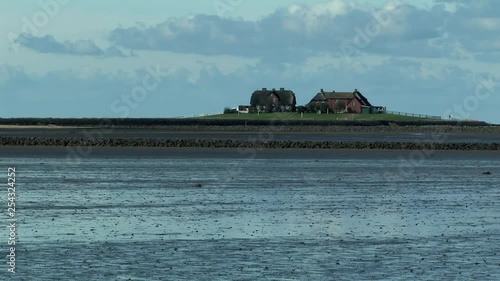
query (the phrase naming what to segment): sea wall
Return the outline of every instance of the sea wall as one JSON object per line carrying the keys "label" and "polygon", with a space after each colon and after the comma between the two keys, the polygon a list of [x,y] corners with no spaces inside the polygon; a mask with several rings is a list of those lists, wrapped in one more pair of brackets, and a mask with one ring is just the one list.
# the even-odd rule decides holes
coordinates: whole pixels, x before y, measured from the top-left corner
{"label": "sea wall", "polygon": [[342,141],[338,142],[330,141],[323,141],[319,142],[311,141],[253,141],[231,140],[208,140],[186,139],[141,139],[119,138],[52,138],[30,137],[23,138],[19,137],[0,137],[0,146],[84,146],[107,147],[194,147],[217,148],[255,148],[278,149],[395,149],[418,150],[500,150],[500,143],[442,143],[436,142],[432,143],[418,142],[364,142],[356,141],[352,142]]}

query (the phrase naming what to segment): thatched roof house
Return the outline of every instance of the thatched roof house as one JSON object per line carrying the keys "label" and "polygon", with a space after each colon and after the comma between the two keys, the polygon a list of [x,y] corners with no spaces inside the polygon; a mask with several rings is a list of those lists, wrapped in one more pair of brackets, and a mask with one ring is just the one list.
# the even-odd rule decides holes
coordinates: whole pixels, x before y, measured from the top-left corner
{"label": "thatched roof house", "polygon": [[260,111],[295,111],[296,107],[296,98],[294,92],[290,90],[285,90],[283,87],[278,90],[274,89],[270,90],[262,87],[262,90],[258,90],[254,91],[251,97],[250,104],[252,109]]}

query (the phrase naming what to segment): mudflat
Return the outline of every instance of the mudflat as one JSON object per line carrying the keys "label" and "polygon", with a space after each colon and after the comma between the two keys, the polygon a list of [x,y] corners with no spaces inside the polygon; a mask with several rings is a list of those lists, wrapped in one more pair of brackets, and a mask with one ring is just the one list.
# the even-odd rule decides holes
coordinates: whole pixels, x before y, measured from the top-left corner
{"label": "mudflat", "polygon": [[183,128],[179,129],[171,128],[158,129],[146,128],[122,128],[114,129],[82,128],[74,127],[70,128],[54,127],[18,127],[13,126],[8,128],[0,128],[0,137],[13,137],[17,138],[30,137],[57,138],[121,138],[174,139],[201,139],[208,140],[212,139],[229,140],[267,140],[324,141],[417,141],[427,142],[441,140],[445,142],[472,142],[487,143],[500,141],[500,131],[481,129],[476,131],[471,128],[462,128],[462,130],[437,128],[433,131],[426,127],[419,130],[396,128],[390,129],[382,127],[378,131],[371,129],[362,130],[354,128],[327,128],[323,130],[314,130],[314,128],[299,128],[295,131],[289,128],[256,128],[244,130],[239,130],[232,128],[225,130],[214,130],[217,128],[203,128],[196,130],[192,128]]}
{"label": "mudflat", "polygon": [[[417,161],[414,166],[401,166],[399,156],[408,155],[412,151],[258,150],[253,159],[236,149],[162,148],[91,148],[88,158],[67,163],[64,158],[42,157],[39,152],[57,150],[65,158],[66,149],[78,148],[48,147],[35,151],[32,157],[0,157],[0,165],[14,164],[18,175],[19,235],[16,242],[17,276],[27,280],[213,280],[500,280],[500,231],[499,201],[500,159],[490,156],[496,152],[457,152],[439,151],[424,161]],[[37,148],[27,147],[13,147],[18,152]]]}

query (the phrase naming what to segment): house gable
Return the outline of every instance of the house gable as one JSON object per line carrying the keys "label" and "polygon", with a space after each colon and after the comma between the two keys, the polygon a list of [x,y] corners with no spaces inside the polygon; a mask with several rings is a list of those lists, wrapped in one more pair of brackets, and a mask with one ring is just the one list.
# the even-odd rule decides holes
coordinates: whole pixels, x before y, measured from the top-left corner
{"label": "house gable", "polygon": [[349,112],[356,113],[360,113],[362,112],[361,107],[364,106],[362,101],[356,97],[353,98],[353,99],[348,102],[346,106],[346,110]]}

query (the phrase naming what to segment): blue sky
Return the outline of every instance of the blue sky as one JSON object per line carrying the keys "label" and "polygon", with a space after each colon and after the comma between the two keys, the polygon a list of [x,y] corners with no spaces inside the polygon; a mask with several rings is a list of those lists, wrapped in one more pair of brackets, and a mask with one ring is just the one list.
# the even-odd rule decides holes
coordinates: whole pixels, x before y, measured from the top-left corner
{"label": "blue sky", "polygon": [[341,91],[360,90],[374,105],[386,105],[389,110],[481,120],[500,124],[497,107],[500,103],[500,1],[490,0],[367,1],[331,0],[259,1],[253,0],[165,1],[158,0],[140,1],[55,0],[25,1],[0,0],[0,117],[171,117],[220,112],[226,106],[248,104],[252,91],[262,88],[290,88],[296,93],[299,104],[305,104],[321,89]]}

